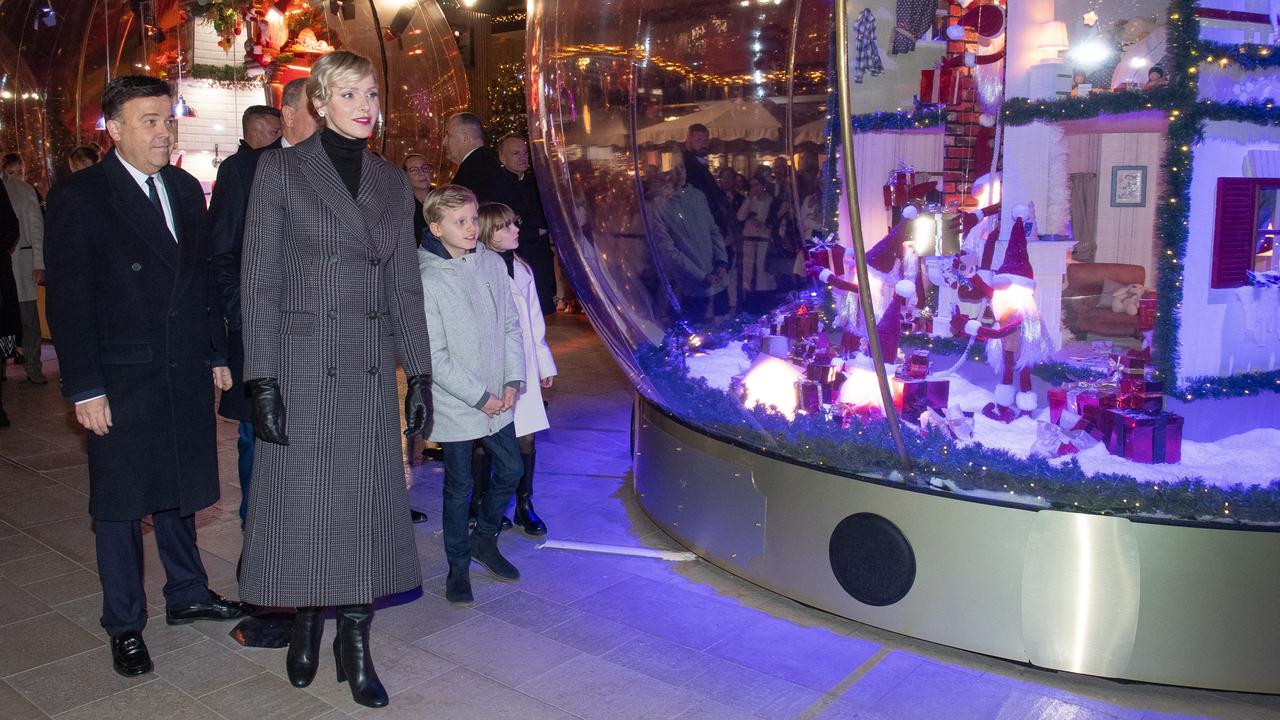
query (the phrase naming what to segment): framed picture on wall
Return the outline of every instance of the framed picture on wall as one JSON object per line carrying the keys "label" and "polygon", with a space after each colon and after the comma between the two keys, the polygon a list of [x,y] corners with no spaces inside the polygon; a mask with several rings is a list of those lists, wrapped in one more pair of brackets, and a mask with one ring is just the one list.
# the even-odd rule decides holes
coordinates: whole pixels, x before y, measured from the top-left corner
{"label": "framed picture on wall", "polygon": [[1113,166],[1111,173],[1111,184],[1110,207],[1130,207],[1137,208],[1146,206],[1147,186],[1147,166]]}

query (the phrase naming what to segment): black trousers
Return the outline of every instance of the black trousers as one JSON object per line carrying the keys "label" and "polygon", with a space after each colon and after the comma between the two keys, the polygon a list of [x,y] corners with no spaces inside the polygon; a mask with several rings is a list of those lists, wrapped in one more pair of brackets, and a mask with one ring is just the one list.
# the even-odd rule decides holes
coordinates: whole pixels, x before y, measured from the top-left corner
{"label": "black trousers", "polygon": [[[142,632],[147,620],[147,608],[143,582],[143,556],[142,533],[139,520],[119,521],[95,520],[97,566],[103,591],[103,613],[100,622],[109,635],[114,637],[131,630]],[[151,517],[160,558],[165,570],[166,580],[163,590],[167,606],[180,607],[209,601],[208,578],[197,548],[194,516],[180,517],[177,509],[152,513]]]}

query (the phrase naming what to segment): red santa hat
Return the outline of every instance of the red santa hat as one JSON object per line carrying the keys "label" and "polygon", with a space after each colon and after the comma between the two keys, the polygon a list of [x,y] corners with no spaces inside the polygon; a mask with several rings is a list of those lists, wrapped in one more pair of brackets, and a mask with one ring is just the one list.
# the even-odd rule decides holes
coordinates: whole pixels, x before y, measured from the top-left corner
{"label": "red santa hat", "polygon": [[997,4],[984,4],[968,8],[957,24],[947,27],[947,35],[949,39],[956,41],[963,40],[966,29],[974,31],[979,37],[987,39],[996,38],[1005,28],[1005,11]]}
{"label": "red santa hat", "polygon": [[897,262],[903,258],[903,246],[906,239],[906,228],[910,223],[910,219],[905,219],[891,229],[889,233],[885,236],[866,252],[866,260],[869,268],[884,275],[891,273],[894,269]]}
{"label": "red santa hat", "polygon": [[1027,251],[1027,242],[1026,225],[1023,217],[1018,217],[1014,222],[1002,264],[995,274],[994,280],[997,288],[1012,285],[1017,285],[1029,288],[1035,288],[1034,274]]}
{"label": "red santa hat", "polygon": [[908,280],[902,280],[895,284],[893,297],[876,326],[876,331],[880,346],[883,360],[887,363],[895,363],[897,356],[902,328],[902,309],[903,303],[915,298],[916,290],[914,283]]}

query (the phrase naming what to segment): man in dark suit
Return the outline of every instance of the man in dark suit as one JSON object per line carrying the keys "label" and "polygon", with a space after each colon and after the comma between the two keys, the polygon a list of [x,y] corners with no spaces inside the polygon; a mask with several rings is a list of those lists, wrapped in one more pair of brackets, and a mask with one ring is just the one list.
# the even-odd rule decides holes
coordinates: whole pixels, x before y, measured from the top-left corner
{"label": "man in dark suit", "polygon": [[694,123],[688,128],[682,151],[687,183],[700,191],[705,196],[708,207],[722,237],[729,237],[730,225],[730,216],[727,199],[709,170],[707,155],[710,144],[710,136],[709,129],[701,123]]}
{"label": "man in dark suit", "polygon": [[234,389],[223,394],[219,404],[219,415],[239,422],[238,447],[238,467],[241,495],[239,510],[242,528],[245,524],[254,453],[254,436],[248,402],[243,390],[242,379],[244,356],[240,296],[241,253],[246,212],[253,179],[261,151],[281,147],[281,130],[280,111],[268,106],[255,105],[246,108],[241,119],[244,136],[237,151],[225,159],[219,167],[209,209],[213,262],[227,330],[227,358]]}
{"label": "man in dark suit", "polygon": [[210,264],[207,223],[201,186],[192,175],[169,165],[175,121],[169,87],[162,79],[127,75],[110,81],[102,94],[102,111],[115,147],[102,161],[61,181],[49,195],[46,243],[48,318],[59,358],[62,393],[74,403],[76,418],[88,431],[90,513],[95,521],[97,566],[103,591],[102,625],[110,636],[115,671],[128,677],[149,672],[153,666],[141,633],[148,617],[143,587],[141,518],[149,514],[165,574],[166,621],[171,624],[239,618],[244,607],[212,593],[196,544],[194,513],[217,502],[218,488],[213,387],[229,390],[232,382],[225,361],[225,333]]}
{"label": "man in dark suit", "polygon": [[520,135],[508,134],[497,142],[497,153],[501,166],[516,177],[518,193],[516,200],[519,204],[511,206],[522,220],[519,230],[519,245],[515,252],[530,265],[543,315],[552,315],[555,311],[555,293],[556,289],[554,257],[535,175],[530,169],[528,146],[526,140]]}
{"label": "man in dark suit", "polygon": [[[480,203],[497,202],[505,204],[516,212],[521,221],[520,248],[517,253],[533,267],[536,287],[544,314],[554,313],[554,267],[552,263],[549,235],[537,232],[539,227],[546,228],[539,203],[536,209],[537,218],[528,198],[528,190],[522,188],[517,176],[503,166],[494,150],[485,145],[483,126],[475,114],[463,112],[451,116],[446,125],[444,145],[448,157],[459,166],[452,180],[453,184],[464,186],[474,193]],[[532,236],[523,228],[526,223],[531,225]],[[548,299],[542,300],[545,292]],[[526,153],[525,168],[528,163]]]}

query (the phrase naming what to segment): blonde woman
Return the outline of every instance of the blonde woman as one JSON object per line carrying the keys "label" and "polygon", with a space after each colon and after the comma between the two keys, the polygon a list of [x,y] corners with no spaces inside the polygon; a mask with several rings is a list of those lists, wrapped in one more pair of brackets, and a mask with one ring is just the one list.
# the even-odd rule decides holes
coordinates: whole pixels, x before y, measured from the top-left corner
{"label": "blonde woman", "polygon": [[371,707],[386,706],[389,698],[374,669],[368,647],[373,600],[420,586],[421,578],[404,483],[395,367],[397,359],[406,370],[409,392],[404,404],[408,434],[424,431],[432,420],[430,348],[412,228],[413,198],[403,172],[373,155],[366,146],[380,113],[379,88],[369,59],[339,50],[316,62],[305,89],[324,128],[299,144],[262,155],[250,198],[242,264],[246,380],[257,442],[240,579],[242,596],[259,605],[298,607],[285,668],[292,685],[305,688],[314,679],[319,662],[323,607],[336,606],[337,628],[333,649],[338,679],[348,681],[354,702]]}

